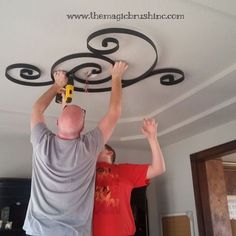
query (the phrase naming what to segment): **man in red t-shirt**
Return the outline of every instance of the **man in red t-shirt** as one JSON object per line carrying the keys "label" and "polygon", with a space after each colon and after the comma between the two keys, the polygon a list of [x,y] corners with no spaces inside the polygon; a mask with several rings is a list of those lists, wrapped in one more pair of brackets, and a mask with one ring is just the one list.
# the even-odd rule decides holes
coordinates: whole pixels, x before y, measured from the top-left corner
{"label": "man in red t-shirt", "polygon": [[142,131],[149,143],[152,153],[152,164],[113,164],[115,160],[115,152],[109,145],[105,145],[104,150],[99,154],[96,172],[96,184],[94,208],[93,223],[93,236],[130,236],[135,234],[135,225],[130,204],[130,197],[133,188],[145,186],[149,183],[149,179],[161,174],[165,171],[165,165],[163,157],[157,138],[157,124],[154,119],[144,119],[142,129]]}

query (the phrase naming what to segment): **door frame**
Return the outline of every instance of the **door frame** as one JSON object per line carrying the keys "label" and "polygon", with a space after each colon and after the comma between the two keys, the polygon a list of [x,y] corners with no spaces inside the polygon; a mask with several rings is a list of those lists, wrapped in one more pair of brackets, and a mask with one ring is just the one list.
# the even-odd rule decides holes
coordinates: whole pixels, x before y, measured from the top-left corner
{"label": "door frame", "polygon": [[210,212],[209,194],[207,184],[207,180],[205,164],[206,161],[214,159],[236,152],[236,140],[234,140],[229,142],[207,149],[190,155],[192,174],[193,183],[195,199],[196,210],[197,214],[199,234],[201,236],[213,236],[213,231]]}

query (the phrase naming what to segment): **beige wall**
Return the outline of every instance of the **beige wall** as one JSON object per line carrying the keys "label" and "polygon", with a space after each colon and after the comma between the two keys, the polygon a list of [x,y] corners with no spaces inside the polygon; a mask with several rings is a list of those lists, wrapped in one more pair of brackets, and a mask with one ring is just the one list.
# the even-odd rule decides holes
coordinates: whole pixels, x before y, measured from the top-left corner
{"label": "beige wall", "polygon": [[[162,148],[163,150],[167,170],[165,174],[152,180],[148,190],[149,216],[150,232],[152,236],[160,236],[160,215],[165,214],[192,212],[193,214],[193,221],[195,233],[195,236],[198,236],[198,230],[195,205],[190,160],[190,154],[225,143],[232,140],[236,139],[236,120],[229,123],[207,131],[174,144]],[[118,150],[118,155],[121,161],[131,161],[143,163],[150,160],[150,153],[141,151],[135,150]]]}

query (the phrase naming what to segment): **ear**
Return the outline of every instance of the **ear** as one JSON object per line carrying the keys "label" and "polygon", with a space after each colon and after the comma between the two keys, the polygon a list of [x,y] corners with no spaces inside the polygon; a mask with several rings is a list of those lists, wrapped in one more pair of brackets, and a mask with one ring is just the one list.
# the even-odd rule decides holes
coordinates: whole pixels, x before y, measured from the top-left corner
{"label": "ear", "polygon": [[110,150],[107,150],[107,154],[110,156],[114,155],[112,154],[114,153]]}

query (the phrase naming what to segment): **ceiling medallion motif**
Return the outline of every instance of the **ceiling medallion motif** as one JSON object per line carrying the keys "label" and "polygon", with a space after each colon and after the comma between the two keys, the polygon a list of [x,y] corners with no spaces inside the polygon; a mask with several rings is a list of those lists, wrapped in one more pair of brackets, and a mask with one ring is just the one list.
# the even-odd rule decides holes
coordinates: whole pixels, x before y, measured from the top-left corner
{"label": "ceiling medallion motif", "polygon": [[[91,59],[91,62],[80,64],[67,71],[67,75],[74,79],[77,82],[73,90],[83,92],[104,92],[112,90],[110,86],[96,87],[96,85],[105,83],[112,79],[110,76],[97,80],[91,79],[102,72],[102,66],[97,63],[93,62],[93,59],[101,60],[113,65],[115,63],[108,55],[118,51],[120,48],[119,40],[114,37],[103,37],[102,44],[103,50],[92,47],[90,42],[95,38],[111,34],[121,34],[127,36],[131,35],[140,38],[148,43],[154,51],[155,55],[155,58],[152,64],[144,73],[137,77],[122,80],[122,87],[127,87],[138,82],[154,75],[160,74],[160,84],[169,86],[177,84],[183,81],[185,77],[182,70],[175,68],[165,68],[155,69],[158,61],[158,54],[157,49],[153,41],[148,37],[140,32],[124,28],[108,28],[96,31],[88,36],[87,41],[87,47],[90,52],[70,54],[61,58],[54,63],[51,68],[51,80],[43,82],[33,82],[41,77],[41,70],[37,67],[33,65],[24,63],[19,63],[10,65],[6,68],[5,75],[12,82],[27,86],[46,86],[54,83],[53,75],[53,71],[59,68],[61,64],[67,61],[82,58]],[[93,68],[88,78],[80,78],[78,75],[78,71],[85,68]],[[21,80],[15,78],[11,75],[10,70],[19,69]],[[109,44],[116,45],[107,50]]]}

